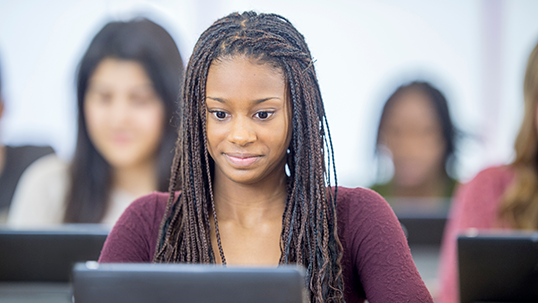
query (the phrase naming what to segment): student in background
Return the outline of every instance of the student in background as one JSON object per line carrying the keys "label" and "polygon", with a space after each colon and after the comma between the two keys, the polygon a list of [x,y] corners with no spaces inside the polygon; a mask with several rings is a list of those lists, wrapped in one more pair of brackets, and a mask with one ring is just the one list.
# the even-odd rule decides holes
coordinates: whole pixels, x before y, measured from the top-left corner
{"label": "student in background", "polygon": [[376,150],[378,155],[387,154],[391,159],[394,166],[394,173],[391,180],[383,184],[376,184],[371,188],[386,198],[393,206],[397,207],[404,202],[407,207],[418,207],[421,200],[424,204],[435,203],[447,204],[452,194],[456,181],[450,177],[447,171],[453,163],[452,159],[455,149],[455,128],[450,117],[449,110],[446,99],[440,91],[427,82],[413,82],[399,87],[386,102],[383,109],[378,130]]}
{"label": "student in background", "polygon": [[[336,184],[334,160],[328,125],[311,54],[303,37],[289,21],[278,15],[246,12],[231,14],[218,20],[200,36],[188,65],[183,93],[183,114],[169,193],[153,193],[132,203],[113,228],[102,250],[99,262],[207,263],[276,266],[280,264],[300,264],[306,268],[306,283],[311,302],[364,302],[433,302],[415,267],[401,227],[389,206],[382,198],[371,190],[329,187]],[[173,190],[179,182],[181,193]]]}
{"label": "student in background", "polygon": [[538,120],[538,45],[536,45],[528,60],[524,81],[524,101],[525,107],[523,121],[515,143],[516,158],[511,164],[486,169],[478,174],[473,180],[459,188],[452,206],[450,219],[448,223],[444,238],[441,252],[440,275],[441,290],[439,298],[439,303],[454,303],[459,301],[456,241],[457,235],[469,228],[475,228],[479,230],[498,229],[538,230],[538,134],[537,130]]}
{"label": "student in background", "polygon": [[13,226],[39,226],[64,223],[100,223],[113,224],[133,199],[156,190],[167,190],[168,186],[175,142],[177,138],[177,122],[179,88],[183,73],[183,64],[178,48],[170,35],[160,26],[146,19],[139,19],[128,22],[110,22],[95,36],[80,63],[77,77],[78,129],[76,151],[69,166],[53,158],[44,158],[33,165],[23,177],[14,199],[8,223]]}
{"label": "student in background", "polygon": [[[6,222],[11,202],[17,185],[21,176],[28,166],[38,159],[46,155],[54,153],[54,150],[48,146],[11,146],[3,145],[0,141],[0,225]],[[4,112],[5,105],[2,93],[2,69],[0,65],[0,119]]]}

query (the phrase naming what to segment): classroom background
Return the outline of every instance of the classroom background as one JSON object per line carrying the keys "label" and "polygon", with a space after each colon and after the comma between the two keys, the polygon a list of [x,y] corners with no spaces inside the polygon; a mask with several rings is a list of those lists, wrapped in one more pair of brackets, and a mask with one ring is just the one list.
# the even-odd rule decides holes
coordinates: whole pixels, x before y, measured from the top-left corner
{"label": "classroom background", "polygon": [[135,16],[145,16],[161,24],[173,35],[186,61],[200,33],[216,19],[233,11],[251,10],[278,13],[288,18],[305,36],[313,55],[330,125],[335,150],[339,184],[350,187],[371,185],[376,180],[375,137],[382,105],[395,88],[403,82],[418,79],[430,81],[445,93],[456,125],[462,132],[456,155],[457,159],[454,177],[465,183],[484,167],[509,162],[513,154],[513,142],[517,133],[523,110],[522,84],[526,60],[538,38],[538,2],[530,0],[505,1],[501,0],[405,1],[379,0],[375,1],[203,0],[157,0],[153,1],[97,0],[12,1],[0,0],[0,59],[2,63],[3,95],[6,107],[0,123],[0,142],[11,145],[51,145],[62,159],[69,160],[74,151],[76,132],[75,74],[78,61],[94,35],[107,22],[113,20],[128,20]]}

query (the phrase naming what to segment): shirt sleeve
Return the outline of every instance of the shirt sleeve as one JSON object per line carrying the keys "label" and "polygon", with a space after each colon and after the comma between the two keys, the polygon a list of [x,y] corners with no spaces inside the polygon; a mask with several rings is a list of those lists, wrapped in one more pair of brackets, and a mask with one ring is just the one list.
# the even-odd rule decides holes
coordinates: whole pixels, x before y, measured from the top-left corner
{"label": "shirt sleeve", "polygon": [[154,193],[135,200],[124,212],[114,226],[107,238],[102,249],[99,260],[100,263],[146,263],[152,261],[159,230],[160,223],[164,210],[160,202],[158,193]]}
{"label": "shirt sleeve", "polygon": [[386,201],[376,193],[370,190],[362,190],[359,194],[349,198],[348,223],[349,227],[346,232],[347,241],[351,246],[351,257],[354,263],[368,302],[373,303],[396,302],[433,302],[431,297],[414,264],[407,241],[400,224],[394,213]]}
{"label": "shirt sleeve", "polygon": [[457,266],[457,236],[470,228],[483,229],[489,229],[497,227],[501,227],[497,220],[498,205],[505,188],[512,175],[502,168],[491,168],[483,171],[468,183],[459,187],[454,198],[445,232],[441,249],[439,273],[440,289],[438,300],[441,303],[459,303],[459,276]]}
{"label": "shirt sleeve", "polygon": [[12,200],[7,222],[8,226],[15,228],[34,228],[62,224],[65,211],[65,198],[68,185],[68,166],[54,155],[49,155],[41,158],[28,167],[22,175],[19,181]]}

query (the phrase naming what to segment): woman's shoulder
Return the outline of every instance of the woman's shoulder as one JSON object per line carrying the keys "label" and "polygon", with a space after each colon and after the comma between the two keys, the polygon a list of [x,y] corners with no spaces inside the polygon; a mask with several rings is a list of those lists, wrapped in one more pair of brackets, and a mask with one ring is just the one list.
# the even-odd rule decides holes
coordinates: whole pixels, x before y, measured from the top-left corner
{"label": "woman's shoulder", "polygon": [[68,171],[68,165],[55,155],[51,154],[38,159],[25,170],[18,183],[13,196],[7,223],[13,226],[38,226],[62,223],[64,202],[69,180]]}
{"label": "woman's shoulder", "polygon": [[472,182],[489,182],[502,181],[508,179],[512,179],[515,174],[515,171],[512,166],[508,165],[503,165],[499,166],[495,166],[489,167],[481,171],[473,178]]}
{"label": "woman's shoulder", "polygon": [[62,196],[67,187],[69,170],[67,163],[63,161],[54,154],[50,154],[42,157],[31,164],[22,174],[17,187],[16,191],[23,191],[30,190],[39,192],[43,190],[51,191],[53,190]]}
{"label": "woman's shoulder", "polygon": [[379,194],[375,191],[371,189],[359,187],[355,188],[339,187],[337,189],[337,204],[345,207],[342,208],[360,208],[371,209],[372,207],[376,209],[379,208],[390,208],[390,207],[384,198]]}
{"label": "woman's shoulder", "polygon": [[337,196],[337,215],[339,228],[347,229],[357,227],[366,228],[371,225],[375,225],[382,221],[388,220],[397,220],[395,215],[392,209],[383,197],[376,192],[370,189],[358,187],[354,188],[338,187]]}
{"label": "woman's shoulder", "polygon": [[371,186],[370,189],[380,194],[380,195],[385,197],[390,196],[392,185],[391,181],[384,183],[377,183]]}
{"label": "woman's shoulder", "polygon": [[515,169],[508,165],[489,167],[481,171],[471,180],[467,183],[463,185],[461,191],[464,193],[472,193],[476,192],[480,195],[486,193],[490,195],[500,196],[512,181],[515,175]]}
{"label": "woman's shoulder", "polygon": [[[150,227],[156,224],[159,225],[166,209],[169,197],[169,193],[165,192],[158,192],[156,191],[141,197],[132,202],[127,208],[120,219],[123,223],[127,223],[129,221],[134,220],[135,222],[141,219],[143,219]],[[176,193],[177,198],[178,193]]]}
{"label": "woman's shoulder", "polygon": [[471,227],[482,228],[491,228],[497,226],[498,208],[502,200],[502,196],[512,181],[515,174],[514,169],[508,165],[487,168],[479,172],[473,179],[466,183],[461,185],[456,192],[452,205],[451,216],[453,224],[456,224],[458,230]]}
{"label": "woman's shoulder", "polygon": [[515,175],[515,171],[513,167],[509,165],[502,165],[498,166],[492,166],[482,170],[468,183],[471,184],[479,184],[499,186],[503,184],[507,185],[511,182]]}
{"label": "woman's shoulder", "polygon": [[[117,262],[150,262],[154,254],[159,232],[160,224],[164,215],[169,197],[169,193],[157,192],[152,193],[139,198],[129,205],[114,226],[107,239],[103,247],[99,261],[104,263]],[[176,198],[180,194],[176,192]]]}
{"label": "woman's shoulder", "polygon": [[[342,262],[344,271],[349,277],[353,276],[352,271],[356,272],[368,299],[373,302],[406,301],[413,297],[413,302],[431,302],[431,299],[417,271],[412,259],[406,238],[396,216],[387,202],[375,191],[364,188],[351,188],[339,187],[337,192],[338,222],[338,234],[344,249]],[[405,294],[398,290],[405,289]]]}
{"label": "woman's shoulder", "polygon": [[68,173],[68,164],[60,159],[54,154],[50,154],[40,158],[35,161],[26,169],[21,177],[21,182],[25,179],[40,180],[49,180],[54,181],[50,178],[66,177]]}

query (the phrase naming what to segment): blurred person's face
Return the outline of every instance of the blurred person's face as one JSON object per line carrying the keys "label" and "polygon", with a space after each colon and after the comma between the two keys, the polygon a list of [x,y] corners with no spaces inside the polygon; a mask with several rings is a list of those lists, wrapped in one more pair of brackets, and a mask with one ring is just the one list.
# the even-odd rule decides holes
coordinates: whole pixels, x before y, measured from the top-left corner
{"label": "blurred person's face", "polygon": [[215,163],[215,171],[216,177],[227,178],[233,182],[245,184],[252,184],[274,178],[278,179],[285,175],[285,167],[287,151],[291,138],[290,117],[285,83],[283,74],[268,64],[257,64],[242,56],[238,56],[231,59],[225,59],[211,66],[208,73],[206,89],[207,129],[208,150]]}
{"label": "blurred person's face", "polygon": [[114,59],[104,59],[97,67],[89,80],[84,102],[84,108],[86,124],[90,139],[98,151],[113,168],[129,168],[153,160],[161,140],[164,130],[164,105],[158,94],[155,92],[153,84],[142,65],[138,62]]}
{"label": "blurred person's face", "polygon": [[381,141],[391,152],[394,165],[394,183],[400,187],[414,187],[426,183],[429,179],[437,176],[443,170],[443,155],[446,145],[442,135],[441,126],[433,107],[429,101],[427,95],[417,90],[408,90],[399,96],[387,113],[381,132]]}

